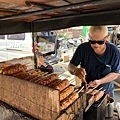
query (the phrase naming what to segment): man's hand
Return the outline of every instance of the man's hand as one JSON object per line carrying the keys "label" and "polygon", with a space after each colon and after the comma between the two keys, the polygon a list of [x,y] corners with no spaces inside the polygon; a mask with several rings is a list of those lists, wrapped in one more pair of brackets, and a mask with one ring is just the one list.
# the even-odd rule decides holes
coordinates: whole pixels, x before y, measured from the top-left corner
{"label": "man's hand", "polygon": [[86,72],[84,68],[76,68],[75,73],[73,73],[83,81],[83,79],[85,83],[86,81],[85,80]]}
{"label": "man's hand", "polygon": [[91,88],[92,87],[93,89],[93,87],[97,87],[101,84],[101,80],[94,80],[93,82],[92,80],[89,84]]}
{"label": "man's hand", "polygon": [[87,82],[84,82],[84,80],[81,84],[81,86],[84,86],[85,91],[87,88]]}

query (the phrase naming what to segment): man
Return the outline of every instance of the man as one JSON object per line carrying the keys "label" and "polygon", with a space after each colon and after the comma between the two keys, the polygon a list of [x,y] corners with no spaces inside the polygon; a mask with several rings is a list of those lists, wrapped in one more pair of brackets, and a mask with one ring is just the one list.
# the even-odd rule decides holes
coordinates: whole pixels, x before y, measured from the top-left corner
{"label": "man", "polygon": [[[110,97],[114,97],[114,85],[113,80],[114,80],[119,77],[120,63],[120,53],[118,49],[115,45],[109,43],[108,40],[108,31],[107,27],[103,26],[91,26],[89,30],[89,42],[84,43],[78,46],[68,66],[68,69],[70,73],[75,75],[77,76],[84,82],[86,81],[92,87],[98,87],[98,88],[102,87],[105,89],[105,93],[110,93]],[[76,67],[80,64],[80,68]]]}

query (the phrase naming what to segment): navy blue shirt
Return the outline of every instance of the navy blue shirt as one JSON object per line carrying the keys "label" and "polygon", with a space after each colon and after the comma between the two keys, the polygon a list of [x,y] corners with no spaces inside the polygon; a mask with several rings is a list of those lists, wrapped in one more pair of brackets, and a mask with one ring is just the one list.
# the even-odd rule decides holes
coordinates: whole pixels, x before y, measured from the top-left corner
{"label": "navy blue shirt", "polygon": [[81,67],[85,68],[85,69],[87,73],[86,80],[89,84],[89,82],[94,80],[99,79],[105,76],[109,73],[112,72],[119,73],[120,67],[120,53],[117,47],[114,45],[108,42],[106,44],[106,52],[105,50],[104,54],[100,55],[96,54],[91,46],[89,42],[85,42],[87,43],[84,43],[80,45],[79,45],[74,54],[70,62],[71,63],[75,65],[76,66],[80,65]]}

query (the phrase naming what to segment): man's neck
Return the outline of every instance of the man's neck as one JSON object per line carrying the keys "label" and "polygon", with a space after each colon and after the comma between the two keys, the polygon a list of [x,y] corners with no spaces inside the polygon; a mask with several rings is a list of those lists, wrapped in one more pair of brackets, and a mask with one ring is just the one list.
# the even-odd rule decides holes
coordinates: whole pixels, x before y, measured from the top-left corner
{"label": "man's neck", "polygon": [[105,52],[106,48],[106,45],[104,46],[100,49],[96,50],[94,50],[96,54],[101,55]]}

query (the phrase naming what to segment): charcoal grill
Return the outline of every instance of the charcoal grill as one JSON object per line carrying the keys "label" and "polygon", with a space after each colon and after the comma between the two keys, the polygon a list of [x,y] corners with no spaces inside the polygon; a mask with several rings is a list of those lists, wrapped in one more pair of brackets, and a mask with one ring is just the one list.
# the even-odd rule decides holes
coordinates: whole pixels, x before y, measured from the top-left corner
{"label": "charcoal grill", "polygon": [[105,93],[104,96],[98,101],[93,104],[88,110],[88,111],[83,113],[83,120],[105,120],[105,110],[107,102],[107,96]]}

